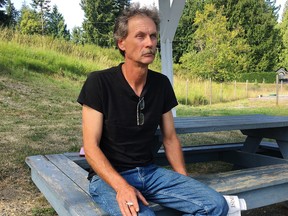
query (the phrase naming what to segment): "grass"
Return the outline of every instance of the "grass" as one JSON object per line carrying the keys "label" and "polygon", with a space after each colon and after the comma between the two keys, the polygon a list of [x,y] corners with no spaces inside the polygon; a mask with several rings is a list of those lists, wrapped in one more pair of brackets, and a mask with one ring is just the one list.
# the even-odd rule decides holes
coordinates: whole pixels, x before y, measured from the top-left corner
{"label": "grass", "polygon": [[[198,106],[237,101],[244,99],[251,98],[256,98],[260,96],[269,96],[272,94],[276,94],[276,84],[258,83],[237,83],[236,81],[232,82],[219,83],[207,81],[197,80],[186,80],[179,77],[175,77],[174,84],[175,92],[178,96],[178,99],[181,104]],[[278,84],[279,95],[288,95],[288,86],[284,84]]]}
{"label": "grass", "polygon": [[[0,207],[5,210],[10,203],[14,203],[14,209],[7,209],[7,215],[50,215],[51,209],[47,202],[41,201],[42,196],[31,182],[29,170],[25,164],[25,158],[30,155],[45,154],[50,154],[71,151],[81,148],[81,108],[76,102],[80,84],[63,79],[55,79],[43,74],[36,74],[32,72],[25,72],[25,76],[19,76],[20,71],[10,74],[5,74],[1,73],[0,80],[0,113],[1,117],[0,136],[1,155],[0,160],[1,165],[0,170],[0,176],[1,196],[6,198],[0,201]],[[23,202],[31,203],[30,199],[34,205],[31,206],[23,204]],[[48,210],[40,214],[39,211],[47,208]],[[9,196],[13,193],[13,197]],[[15,199],[15,194],[18,194]]]}
{"label": "grass", "polygon": [[[0,146],[1,150],[0,161],[1,165],[0,170],[0,208],[4,215],[55,215],[54,211],[32,182],[30,178],[30,171],[25,163],[25,158],[30,155],[61,153],[65,152],[78,151],[82,145],[81,130],[81,106],[77,104],[76,100],[84,80],[89,70],[107,67],[119,63],[118,58],[104,55],[107,50],[87,48],[87,50],[69,45],[63,45],[65,51],[59,51],[61,42],[50,43],[48,38],[45,44],[37,37],[33,44],[28,36],[25,43],[23,38],[17,35],[12,39],[0,40],[0,113],[1,117],[0,132]],[[178,105],[177,110],[177,116],[200,116],[254,114],[287,115],[287,100],[280,100],[279,106],[269,100],[255,99],[245,99],[222,103],[216,103],[206,106],[196,106]],[[236,130],[229,133],[207,133],[184,135],[179,136],[184,145],[218,143],[224,142],[243,141],[243,136]],[[190,172],[216,172],[216,167],[206,163],[201,163],[200,167],[195,165],[189,166]],[[100,61],[93,59],[98,56],[97,52],[103,53]],[[157,71],[159,58],[153,66]],[[227,169],[226,165],[219,164],[220,169]],[[183,97],[180,92],[176,94],[179,98]],[[176,88],[184,84],[179,83]],[[53,48],[48,50],[48,45]],[[70,49],[70,55],[66,54]]]}

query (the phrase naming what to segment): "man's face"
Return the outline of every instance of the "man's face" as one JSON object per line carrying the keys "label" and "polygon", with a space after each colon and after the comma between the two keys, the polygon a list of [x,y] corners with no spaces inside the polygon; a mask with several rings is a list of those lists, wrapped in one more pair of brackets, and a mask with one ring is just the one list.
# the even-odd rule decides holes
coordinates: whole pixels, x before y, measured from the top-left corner
{"label": "man's face", "polygon": [[131,61],[143,65],[147,65],[153,62],[156,53],[157,37],[157,31],[156,26],[152,19],[148,17],[144,16],[135,16],[128,21],[128,34],[126,38],[118,41],[118,45],[121,50],[125,51],[125,62]]}

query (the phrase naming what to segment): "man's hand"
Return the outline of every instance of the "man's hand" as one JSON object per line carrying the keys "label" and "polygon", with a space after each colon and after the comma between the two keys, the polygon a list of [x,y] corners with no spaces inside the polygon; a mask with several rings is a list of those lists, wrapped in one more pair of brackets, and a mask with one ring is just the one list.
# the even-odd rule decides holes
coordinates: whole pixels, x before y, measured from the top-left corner
{"label": "man's hand", "polygon": [[145,205],[149,205],[144,196],[136,189],[130,185],[127,185],[120,187],[117,189],[117,193],[116,198],[121,211],[123,216],[137,216],[137,214],[139,211],[139,207],[138,200],[139,200]]}

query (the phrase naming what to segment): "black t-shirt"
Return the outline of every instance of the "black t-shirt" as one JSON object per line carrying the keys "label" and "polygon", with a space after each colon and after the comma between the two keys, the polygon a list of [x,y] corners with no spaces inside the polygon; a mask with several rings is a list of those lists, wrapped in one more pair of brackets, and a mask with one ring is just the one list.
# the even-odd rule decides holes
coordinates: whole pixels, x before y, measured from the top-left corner
{"label": "black t-shirt", "polygon": [[[162,114],[166,113],[178,104],[172,87],[168,78],[160,73],[148,70],[147,80],[140,97],[137,96],[124,77],[121,69],[122,64],[102,71],[97,71],[90,74],[85,82],[78,98],[78,102],[83,105],[84,104],[102,113],[104,117],[103,124],[103,130],[100,143],[100,147],[107,158],[116,170],[122,171],[134,168],[138,166],[144,166],[153,162],[153,150],[156,144],[155,133],[160,122]],[[137,105],[141,97],[144,97],[145,107],[141,111],[144,115],[144,125],[137,125]],[[89,177],[96,173],[92,172]]]}

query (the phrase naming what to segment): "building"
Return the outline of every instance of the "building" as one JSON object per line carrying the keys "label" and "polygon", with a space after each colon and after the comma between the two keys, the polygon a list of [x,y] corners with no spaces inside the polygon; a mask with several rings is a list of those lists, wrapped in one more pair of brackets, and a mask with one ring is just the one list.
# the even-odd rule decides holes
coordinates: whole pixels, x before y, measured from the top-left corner
{"label": "building", "polygon": [[284,67],[280,68],[275,72],[279,75],[278,76],[280,83],[282,81],[287,83],[288,81],[288,70],[287,72],[286,68],[282,68]]}

